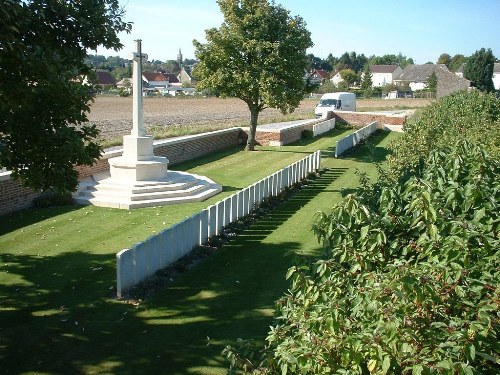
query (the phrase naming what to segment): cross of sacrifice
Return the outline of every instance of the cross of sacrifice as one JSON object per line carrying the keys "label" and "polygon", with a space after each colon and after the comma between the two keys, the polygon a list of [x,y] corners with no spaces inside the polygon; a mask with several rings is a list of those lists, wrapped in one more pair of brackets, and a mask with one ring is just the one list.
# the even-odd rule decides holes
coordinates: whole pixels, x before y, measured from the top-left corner
{"label": "cross of sacrifice", "polygon": [[142,60],[148,58],[147,54],[143,54],[141,51],[141,40],[135,40],[137,50],[129,55],[129,59],[133,61],[133,126],[131,135],[138,137],[144,136],[145,132],[143,121],[143,93],[142,70]]}

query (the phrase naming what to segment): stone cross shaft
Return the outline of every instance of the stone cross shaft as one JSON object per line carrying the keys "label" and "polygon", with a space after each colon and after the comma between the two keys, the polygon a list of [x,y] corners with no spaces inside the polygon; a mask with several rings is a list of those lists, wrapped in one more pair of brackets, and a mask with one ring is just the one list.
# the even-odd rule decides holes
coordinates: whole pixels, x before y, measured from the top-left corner
{"label": "stone cross shaft", "polygon": [[133,126],[131,134],[133,136],[140,137],[144,135],[145,131],[143,123],[143,93],[142,70],[142,60],[147,58],[147,54],[143,54],[141,51],[141,39],[135,41],[137,50],[129,55],[129,59],[133,61]]}

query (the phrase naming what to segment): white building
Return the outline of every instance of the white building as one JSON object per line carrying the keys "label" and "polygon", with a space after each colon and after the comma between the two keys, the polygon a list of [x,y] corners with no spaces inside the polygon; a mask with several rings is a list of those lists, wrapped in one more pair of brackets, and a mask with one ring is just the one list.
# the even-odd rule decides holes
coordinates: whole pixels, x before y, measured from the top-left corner
{"label": "white building", "polygon": [[493,74],[492,78],[494,86],[496,91],[500,90],[500,63],[495,63],[494,65]]}
{"label": "white building", "polygon": [[340,74],[340,70],[338,70],[333,73],[331,78],[330,80],[334,85],[338,85],[339,83],[343,81],[343,80]]}
{"label": "white building", "polygon": [[394,79],[400,75],[403,71],[399,65],[370,65],[370,70],[372,77],[372,87],[382,87],[393,83]]}

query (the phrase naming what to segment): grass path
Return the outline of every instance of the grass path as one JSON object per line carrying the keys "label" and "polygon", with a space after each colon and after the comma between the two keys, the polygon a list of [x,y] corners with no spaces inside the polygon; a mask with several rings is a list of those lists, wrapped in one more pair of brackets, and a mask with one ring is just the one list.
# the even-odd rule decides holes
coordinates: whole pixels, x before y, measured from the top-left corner
{"label": "grass path", "polygon": [[384,146],[395,135],[384,133],[372,155],[366,149],[353,158],[333,159],[335,139],[341,136],[342,131],[334,131],[326,137],[278,149],[262,148],[257,152],[248,154],[234,150],[213,157],[180,165],[180,169],[209,176],[224,186],[224,194],[228,195],[317,149],[325,150],[323,165],[331,169],[267,217],[258,222],[210,257],[138,306],[110,298],[115,281],[114,254],[119,250],[222,198],[221,194],[204,203],[129,211],[88,207],[53,208],[33,211],[1,218],[0,247],[0,357],[4,373],[76,374],[225,374],[226,365],[220,355],[222,349],[239,337],[263,340],[271,323],[274,302],[286,289],[285,271],[292,263],[291,252],[314,256],[320,248],[309,229],[314,212],[328,209],[340,196],[340,189],[355,187],[358,179],[354,172],[356,167],[374,176],[376,170],[370,160],[384,158]]}

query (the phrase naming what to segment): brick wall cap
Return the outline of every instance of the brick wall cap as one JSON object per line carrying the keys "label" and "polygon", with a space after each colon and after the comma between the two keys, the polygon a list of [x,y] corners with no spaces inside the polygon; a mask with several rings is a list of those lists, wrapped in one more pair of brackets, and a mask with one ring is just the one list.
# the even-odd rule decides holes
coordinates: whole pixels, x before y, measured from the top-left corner
{"label": "brick wall cap", "polygon": [[302,127],[305,125],[313,125],[318,124],[322,122],[328,121],[330,120],[316,119],[311,119],[309,120],[301,121],[301,122],[283,126],[279,128],[265,128],[266,125],[258,126],[256,130],[257,132],[274,133],[281,133],[281,132],[290,130],[296,128]]}
{"label": "brick wall cap", "polygon": [[7,171],[5,172],[0,172],[0,182],[2,182],[7,181],[11,179],[11,173],[13,172]]}
{"label": "brick wall cap", "polygon": [[213,136],[243,130],[239,127],[230,128],[197,134],[192,135],[182,136],[167,139],[159,140],[154,142],[154,148],[171,145],[184,142],[188,140],[194,140],[198,139],[209,138]]}

